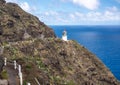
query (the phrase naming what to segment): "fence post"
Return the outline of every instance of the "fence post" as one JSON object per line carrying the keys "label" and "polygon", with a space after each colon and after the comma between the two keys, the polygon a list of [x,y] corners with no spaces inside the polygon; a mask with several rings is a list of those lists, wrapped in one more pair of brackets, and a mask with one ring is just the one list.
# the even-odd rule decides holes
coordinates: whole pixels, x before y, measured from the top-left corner
{"label": "fence post", "polygon": [[20,85],[24,85],[23,84],[22,72],[20,74],[19,72],[20,80]]}
{"label": "fence post", "polygon": [[21,69],[21,65],[18,65],[18,69],[19,75],[20,77]]}
{"label": "fence post", "polygon": [[4,64],[6,67],[7,63],[7,58],[4,58]]}
{"label": "fence post", "polygon": [[18,70],[19,74],[18,72],[20,80],[20,85],[23,85],[23,81],[21,69],[21,65],[18,65]]}
{"label": "fence post", "polygon": [[17,67],[16,60],[14,60],[14,69],[18,68]]}

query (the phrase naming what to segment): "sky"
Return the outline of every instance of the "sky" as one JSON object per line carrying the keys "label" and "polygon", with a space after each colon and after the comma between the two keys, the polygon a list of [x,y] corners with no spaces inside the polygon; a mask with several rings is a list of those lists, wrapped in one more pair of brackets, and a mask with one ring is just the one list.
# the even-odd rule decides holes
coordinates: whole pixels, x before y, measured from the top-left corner
{"label": "sky", "polygon": [[40,20],[41,21],[48,25],[120,25],[120,0],[5,0],[8,2],[14,2],[18,4],[21,8],[30,13],[38,17]]}

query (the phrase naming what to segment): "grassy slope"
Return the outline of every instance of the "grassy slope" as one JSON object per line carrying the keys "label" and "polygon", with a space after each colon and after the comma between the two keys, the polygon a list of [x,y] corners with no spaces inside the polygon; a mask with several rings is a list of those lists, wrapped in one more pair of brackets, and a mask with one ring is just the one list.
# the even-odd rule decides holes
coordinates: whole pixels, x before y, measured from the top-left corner
{"label": "grassy slope", "polygon": [[74,41],[71,41],[65,42],[59,39],[49,38],[45,38],[47,39],[38,39],[21,41],[14,43],[9,44],[5,43],[4,45],[5,47],[3,56],[9,58],[9,60],[17,60],[18,63],[21,64],[23,69],[22,70],[24,73],[24,79],[26,82],[29,81],[35,84],[34,82],[34,78],[37,78],[41,84],[45,84],[60,85],[87,85],[93,84],[98,85],[118,85],[118,83],[117,81],[108,69],[102,64],[100,60],[96,58],[96,56],[91,53],[85,48]]}

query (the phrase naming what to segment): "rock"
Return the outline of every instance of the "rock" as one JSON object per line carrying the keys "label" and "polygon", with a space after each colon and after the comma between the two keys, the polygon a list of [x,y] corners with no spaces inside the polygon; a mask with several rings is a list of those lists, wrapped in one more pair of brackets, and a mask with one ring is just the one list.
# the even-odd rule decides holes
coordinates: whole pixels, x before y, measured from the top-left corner
{"label": "rock", "polygon": [[8,81],[6,80],[0,80],[0,85],[8,85]]}
{"label": "rock", "polygon": [[4,0],[0,0],[0,4],[3,4],[7,2]]}
{"label": "rock", "polygon": [[31,36],[26,32],[25,31],[23,38],[25,39],[29,39]]}

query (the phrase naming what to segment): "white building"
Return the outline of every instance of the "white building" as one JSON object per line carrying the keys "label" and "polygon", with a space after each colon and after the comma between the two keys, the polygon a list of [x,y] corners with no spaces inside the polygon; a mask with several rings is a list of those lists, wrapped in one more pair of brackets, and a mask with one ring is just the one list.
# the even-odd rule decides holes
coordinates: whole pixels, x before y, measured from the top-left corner
{"label": "white building", "polygon": [[67,33],[64,29],[62,36],[62,40],[67,41]]}

